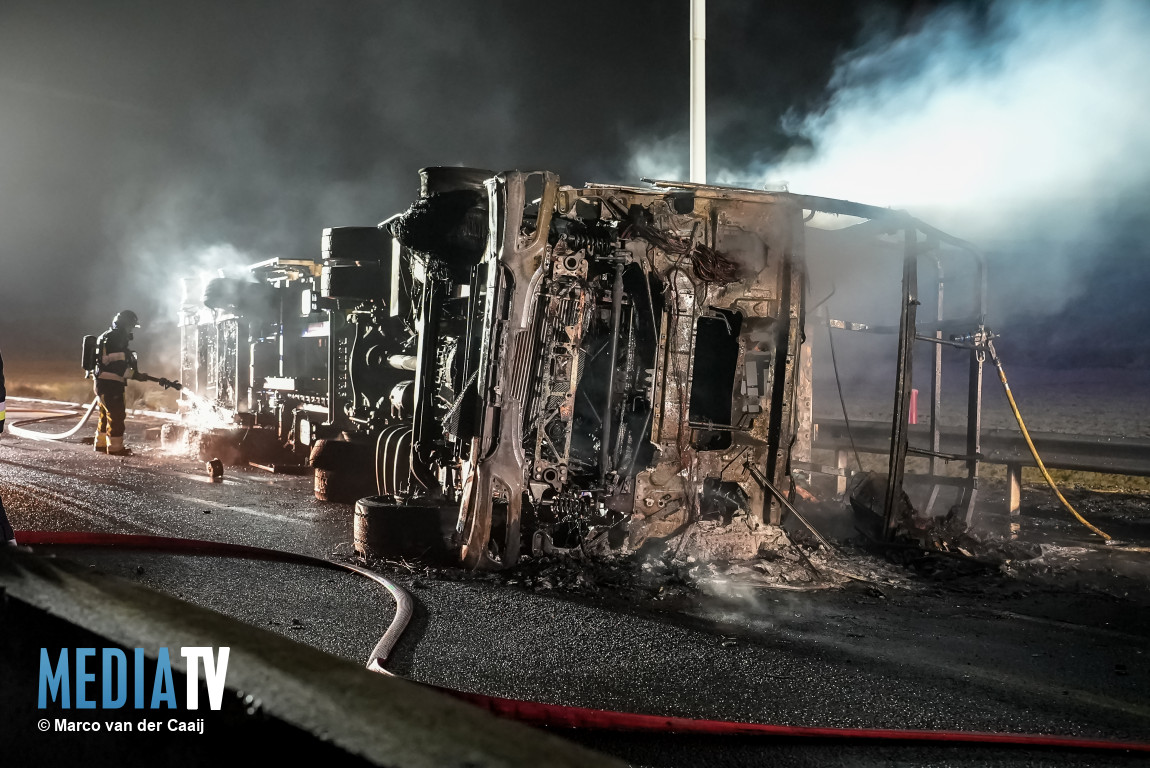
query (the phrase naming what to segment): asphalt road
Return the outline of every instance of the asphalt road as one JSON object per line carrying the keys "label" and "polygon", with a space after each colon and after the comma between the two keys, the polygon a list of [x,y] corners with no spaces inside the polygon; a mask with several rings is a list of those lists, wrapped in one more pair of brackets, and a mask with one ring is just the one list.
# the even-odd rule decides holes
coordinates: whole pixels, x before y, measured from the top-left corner
{"label": "asphalt road", "polygon": [[[810,592],[750,591],[737,600],[679,592],[672,598],[595,589],[536,591],[515,575],[483,576],[382,565],[417,598],[416,616],[390,664],[395,672],[421,682],[515,698],[655,714],[800,725],[971,730],[1150,740],[1150,661],[1144,653],[1150,633],[1145,582],[1131,581],[1135,594],[1098,589],[1096,581],[1046,586],[993,574],[913,576],[900,586],[855,585],[851,588]],[[142,439],[143,422],[135,420],[129,438],[139,452],[129,459],[101,456],[79,442],[49,443],[7,438],[0,442],[0,490],[16,530],[84,530],[181,536],[276,548],[324,558],[351,557],[352,507],[316,501],[308,478],[229,467],[222,483],[212,483],[198,461],[168,454]],[[355,576],[300,565],[77,548],[42,548],[40,552],[73,559],[362,663],[392,616],[392,601],[378,586]],[[1138,758],[1116,754],[1000,748],[638,736],[584,732],[564,735],[639,765],[1123,765]]]}

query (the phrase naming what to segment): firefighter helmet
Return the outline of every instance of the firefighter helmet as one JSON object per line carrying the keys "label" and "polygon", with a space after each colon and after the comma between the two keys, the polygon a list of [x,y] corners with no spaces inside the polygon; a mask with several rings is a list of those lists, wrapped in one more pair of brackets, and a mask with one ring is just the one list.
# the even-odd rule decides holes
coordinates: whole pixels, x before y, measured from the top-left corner
{"label": "firefighter helmet", "polygon": [[114,317],[112,324],[114,328],[129,330],[139,327],[139,322],[136,313],[130,310],[123,310]]}

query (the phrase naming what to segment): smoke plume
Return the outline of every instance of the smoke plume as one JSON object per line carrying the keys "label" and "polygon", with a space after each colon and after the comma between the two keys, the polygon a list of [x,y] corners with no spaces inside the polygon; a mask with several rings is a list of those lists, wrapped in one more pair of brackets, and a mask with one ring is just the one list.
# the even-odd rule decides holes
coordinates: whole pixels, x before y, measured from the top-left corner
{"label": "smoke plume", "polygon": [[830,84],[834,93],[825,111],[800,118],[788,116],[797,134],[809,139],[813,148],[793,151],[772,168],[759,170],[761,181],[786,181],[792,190],[818,190],[820,194],[971,217],[971,226],[996,226],[1017,215],[1029,217],[1045,206],[1126,193],[1150,180],[1150,135],[1144,120],[1150,113],[1150,91],[1144,84],[1150,61],[1150,8],[1143,3],[1109,2],[998,2],[983,15],[956,8],[943,9],[924,21],[919,30],[893,40],[881,34],[841,60]]}
{"label": "smoke plume", "polygon": [[10,371],[49,360],[72,363],[82,334],[101,332],[116,311],[132,307],[145,323],[136,340],[143,365],[156,374],[174,374],[158,366],[162,349],[171,357],[181,279],[272,257],[318,258],[323,227],[375,224],[408,205],[417,193],[419,167],[457,164],[494,169],[554,170],[575,184],[623,167],[624,142],[665,100],[662,92],[629,89],[625,99],[603,88],[620,74],[616,61],[602,66],[611,75],[582,74],[569,55],[590,45],[617,52],[634,46],[635,30],[642,28],[647,45],[664,50],[685,36],[686,17],[652,12],[654,4],[589,0],[576,13],[520,0],[488,5],[454,0],[426,6],[353,0],[335,6],[303,0],[174,0],[161,4],[132,0],[60,0],[50,8],[33,0],[6,0],[0,13],[0,268],[0,309],[22,327],[3,340]]}
{"label": "smoke plume", "polygon": [[[783,183],[791,190],[904,208],[981,245],[991,255],[992,318],[1032,332],[1075,336],[1075,329],[1043,324],[1040,318],[1058,313],[1092,289],[1099,271],[1134,267],[1113,253],[1119,239],[1146,204],[1150,170],[1150,90],[1144,83],[1150,64],[1150,5],[1112,0],[1105,2],[998,2],[982,13],[953,7],[935,12],[914,32],[896,38],[881,32],[840,60],[831,82],[832,96],[824,112],[786,119],[795,133],[809,141],[809,146],[793,150],[772,166],[753,169],[753,178],[767,186]],[[1078,330],[1078,337],[1115,337],[1096,322],[1088,322],[1095,332]],[[727,170],[721,178],[744,175]]]}
{"label": "smoke plume", "polygon": [[[792,138],[792,148],[766,162],[729,162],[711,171],[711,182],[788,190],[905,209],[931,223],[979,245],[991,258],[991,320],[1051,338],[1051,346],[1084,348],[1082,361],[1119,365],[1146,353],[1126,327],[1146,320],[1133,286],[1148,287],[1147,248],[1130,235],[1144,226],[1150,194],[1150,90],[1145,84],[1150,65],[1150,4],[1132,1],[1033,1],[944,6],[920,20],[910,31],[894,29],[879,17],[865,25],[861,43],[837,59],[824,108],[805,114],[787,112],[781,126]],[[633,153],[634,170],[648,175],[682,173],[682,162],[668,164],[670,140],[661,140]],[[1109,305],[1110,326],[1101,312],[1061,323],[1054,317],[1077,301],[1100,300]],[[1098,343],[1109,344],[1118,360],[1098,354]],[[1124,274],[1117,287],[1107,274]]]}

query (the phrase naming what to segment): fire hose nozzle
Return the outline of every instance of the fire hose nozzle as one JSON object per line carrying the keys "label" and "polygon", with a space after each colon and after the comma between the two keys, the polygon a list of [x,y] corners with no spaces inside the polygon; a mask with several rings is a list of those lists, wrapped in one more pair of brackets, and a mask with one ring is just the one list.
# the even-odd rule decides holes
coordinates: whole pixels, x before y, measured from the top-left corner
{"label": "fire hose nozzle", "polygon": [[137,380],[154,382],[159,384],[166,389],[174,389],[178,391],[182,391],[182,386],[180,382],[175,381],[162,377],[156,377],[143,373],[138,373],[133,377]]}

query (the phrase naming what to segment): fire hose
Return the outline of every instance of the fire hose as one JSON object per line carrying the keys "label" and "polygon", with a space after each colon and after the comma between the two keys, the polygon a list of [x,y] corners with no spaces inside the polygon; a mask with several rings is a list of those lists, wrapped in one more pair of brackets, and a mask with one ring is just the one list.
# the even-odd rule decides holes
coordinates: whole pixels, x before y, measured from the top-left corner
{"label": "fire hose", "polygon": [[[62,433],[45,433],[26,429],[15,424],[8,426],[7,430],[13,435],[27,439],[42,441],[50,441],[67,439],[72,437],[78,433],[90,419],[95,409],[100,404],[98,395],[87,406],[79,422],[71,429]],[[136,375],[136,380],[158,383],[165,389],[175,389],[182,392],[182,384],[162,377],[156,377],[146,374],[140,373]],[[25,425],[34,424],[66,418],[70,418],[73,414],[62,414],[32,419],[20,420],[19,425]]]}
{"label": "fire hose", "polygon": [[[485,709],[497,715],[535,726],[606,731],[717,736],[746,736],[829,739],[850,742],[902,742],[992,745],[1150,753],[1150,742],[1142,742],[1032,734],[977,732],[973,731],[799,726],[710,720],[629,713],[510,699],[434,686],[426,686]],[[404,589],[387,577],[360,566],[259,547],[164,536],[83,532],[19,531],[16,538],[24,545],[63,545],[154,550],[175,554],[240,558],[295,563],[353,572],[386,587],[396,603],[396,614],[382,638],[373,649],[366,666],[371,671],[388,674],[385,664],[412,616],[413,602]]]}
{"label": "fire hose", "polygon": [[[98,396],[88,405],[81,419],[72,429],[62,433],[44,433],[33,430],[29,430],[14,424],[7,427],[7,431],[16,436],[28,439],[44,441],[53,440],[61,440],[69,438],[78,433],[88,421],[99,402]],[[70,417],[74,414],[64,414],[33,419],[21,420],[18,424],[23,425],[39,423]]]}
{"label": "fire hose", "polygon": [[1111,537],[1085,519],[1070,503],[1061,492],[1042,460],[1031,438],[1014,398],[1002,365],[994,347],[992,339],[987,339],[986,349],[995,365],[1011,409],[1034,460],[1045,480],[1062,504],[1080,523],[1099,536],[1108,544],[1116,543]]}

